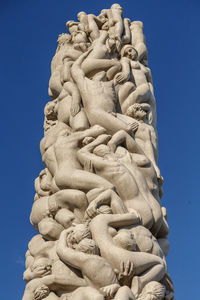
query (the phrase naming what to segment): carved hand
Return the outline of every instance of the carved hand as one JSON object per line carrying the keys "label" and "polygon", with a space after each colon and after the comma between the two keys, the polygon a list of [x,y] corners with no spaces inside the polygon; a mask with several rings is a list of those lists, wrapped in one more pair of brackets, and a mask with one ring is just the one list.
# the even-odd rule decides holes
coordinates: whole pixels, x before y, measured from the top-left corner
{"label": "carved hand", "polygon": [[127,128],[127,130],[128,132],[132,130],[132,131],[136,132],[139,126],[140,125],[136,122],[132,122],[134,123],[130,123]]}
{"label": "carved hand", "polygon": [[134,272],[134,266],[133,262],[132,262],[128,260],[129,261],[124,262],[126,261],[122,261],[120,267],[120,271],[118,273],[118,279],[122,279],[120,278],[125,277],[133,276]]}
{"label": "carved hand", "polygon": [[95,200],[91,202],[88,207],[86,211],[86,213],[91,219],[95,217],[98,213],[97,210],[98,204]]}
{"label": "carved hand", "polygon": [[33,278],[40,278],[48,275],[51,274],[51,265],[46,265],[48,266],[36,266],[34,267],[32,273],[33,271]]}
{"label": "carved hand", "polygon": [[70,112],[73,117],[75,117],[78,113],[80,110],[81,109],[79,104],[74,104],[72,103],[71,105]]}
{"label": "carved hand", "polygon": [[118,284],[113,284],[108,286],[107,286],[100,289],[103,293],[105,297],[112,298],[113,298],[116,293],[120,287],[120,285]]}
{"label": "carved hand", "polygon": [[129,74],[126,74],[121,72],[117,74],[116,75],[114,79],[115,83],[116,85],[116,83],[121,84],[129,79]]}

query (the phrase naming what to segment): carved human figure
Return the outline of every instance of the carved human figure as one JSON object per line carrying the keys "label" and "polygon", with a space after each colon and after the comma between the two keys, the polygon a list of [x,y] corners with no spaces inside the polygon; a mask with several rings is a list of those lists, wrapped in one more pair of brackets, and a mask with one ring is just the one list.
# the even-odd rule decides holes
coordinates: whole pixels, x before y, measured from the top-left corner
{"label": "carved human figure", "polygon": [[71,36],[68,34],[60,34],[58,38],[58,45],[55,56],[53,58],[51,64],[51,75],[49,83],[49,96],[54,99],[58,97],[62,89],[61,74],[63,66],[63,60],[64,58],[73,61],[79,57],[81,53],[81,52],[74,49],[73,50],[73,46],[71,42]]}
{"label": "carved human figure", "polygon": [[[52,155],[48,158],[48,163],[52,161],[52,164],[57,166],[55,170],[52,166],[51,170],[53,170],[52,176],[55,178],[55,182],[59,189],[70,189],[68,188],[76,189],[87,192],[92,189],[99,188],[100,191],[113,188],[113,185],[103,178],[95,174],[93,174],[87,171],[83,170],[81,165],[77,157],[77,151],[81,148],[79,148],[82,141],[87,137],[96,137],[101,134],[105,132],[105,129],[97,125],[96,125],[82,132],[77,132],[73,133],[68,130],[63,130],[58,137],[55,144],[52,147]],[[102,143],[108,138],[103,137]]]}
{"label": "carved human figure", "polygon": [[[123,146],[125,145],[126,149],[130,152],[130,155],[133,159],[138,167],[145,178],[149,189],[154,197],[156,198],[159,203],[160,201],[160,193],[157,176],[157,173],[153,163],[150,161],[145,152],[143,150],[145,148],[143,144],[146,143],[144,142],[149,143],[150,142],[145,140],[145,135],[144,138],[140,136],[138,137],[143,139],[141,143],[139,139],[136,139],[136,136],[139,126],[138,126],[136,130],[134,139],[128,134],[125,131],[121,130],[114,134],[108,143],[109,146],[112,152],[115,152],[118,146],[122,145]],[[124,163],[127,164],[128,169],[132,172],[134,171],[129,166],[125,159]],[[123,153],[123,149],[121,148],[121,152],[125,157],[125,153]],[[137,123],[137,125],[140,125],[140,124]]]}
{"label": "carved human figure", "polygon": [[[69,233],[73,235],[73,227],[62,232],[58,242],[57,252],[61,260],[67,264],[75,268],[79,269],[82,273],[85,280],[88,284],[90,288],[82,288],[78,289],[73,293],[69,299],[77,299],[82,300],[80,299],[95,300],[93,299],[103,300],[105,295],[106,298],[113,298],[117,291],[119,290],[120,286],[114,271],[108,262],[103,258],[99,255],[98,248],[96,244],[92,239],[84,238],[78,242],[75,246],[68,242],[68,237]],[[130,295],[132,295],[132,300],[134,297],[129,289],[126,289],[123,294],[122,300],[128,300]],[[121,294],[122,297],[122,291]]]}
{"label": "carved human figure", "polygon": [[[112,267],[117,270],[119,274],[119,278],[124,277],[130,277],[132,279],[131,289],[135,296],[137,298],[143,287],[149,282],[154,280],[159,281],[163,278],[166,271],[166,264],[162,257],[146,252],[153,250],[155,246],[159,247],[155,239],[152,238],[151,234],[147,235],[145,227],[141,227],[139,232],[135,231],[135,226],[131,230],[119,231],[114,238],[110,235],[108,228],[110,227],[119,228],[123,226],[135,225],[139,220],[134,214],[128,213],[129,214],[99,215],[92,219],[90,226],[92,236],[100,249],[102,257],[109,261]],[[143,251],[139,252],[136,247],[138,237],[142,241],[142,236],[146,239],[148,246],[151,242],[151,249],[146,249],[146,243],[140,243],[143,247]],[[141,229],[144,228],[145,234]],[[161,248],[159,252],[162,252]]]}
{"label": "carved human figure", "polygon": [[47,241],[40,235],[36,235],[38,236],[33,237],[29,244],[29,255],[32,256],[32,260],[29,259],[30,264],[27,269],[24,273],[24,278],[28,283],[24,293],[23,300],[36,300],[35,293],[37,293],[40,295],[37,295],[38,299],[43,299],[39,298],[41,293],[43,294],[43,298],[53,291],[59,292],[60,290],[67,291],[72,291],[79,287],[87,285],[85,281],[78,273],[68,266],[61,261],[58,256],[56,250],[56,246],[57,242],[53,241]]}
{"label": "carved human figure", "polygon": [[122,35],[124,31],[123,12],[123,11],[122,7],[118,4],[113,4],[110,9],[106,9],[102,10],[100,15],[99,17],[104,23],[101,29],[108,30],[109,34],[109,37],[114,40],[116,40],[116,47],[119,52],[121,48],[122,39]]}
{"label": "carved human figure", "polygon": [[115,77],[115,82],[119,84],[124,83],[123,85],[119,86],[119,90],[118,94],[122,112],[125,114],[128,108],[135,103],[148,103],[150,106],[149,120],[149,124],[152,124],[155,128],[156,124],[156,108],[155,99],[153,91],[152,79],[150,70],[138,61],[138,54],[136,50],[130,45],[125,45],[121,51],[121,56],[122,72],[118,73]]}
{"label": "carved human figure", "polygon": [[[42,139],[40,143],[40,151],[42,156],[42,160],[49,171],[51,175],[54,174],[57,168],[57,163],[54,151],[54,145],[58,137],[62,131],[62,130],[66,130],[71,131],[71,129],[69,126],[62,122],[56,122],[56,125],[53,126],[48,129],[49,130],[45,132],[45,136]],[[52,180],[52,190],[54,190],[55,192],[54,180]]]}
{"label": "carved human figure", "polygon": [[[140,103],[136,103],[132,105],[127,109],[126,115],[120,114],[118,114],[118,118],[120,118],[125,122],[128,124],[134,121],[139,126],[135,127],[134,138],[137,143],[143,151],[146,156],[150,159],[153,165],[157,175],[157,177],[160,181],[161,176],[160,171],[157,165],[158,159],[158,150],[157,133],[155,129],[152,125],[149,124],[148,119],[148,113],[150,109],[150,108],[149,104],[145,103],[139,104]],[[158,186],[158,184],[156,181],[156,185]],[[127,118],[127,117],[127,116],[131,118]]]}
{"label": "carved human figure", "polygon": [[[134,139],[130,137],[127,133],[122,130],[114,135],[108,143],[109,146],[113,152],[117,152],[121,159],[123,163],[136,179],[138,186],[145,199],[149,202],[152,209],[155,223],[154,224],[152,230],[155,236],[159,238],[162,245],[162,249],[165,248],[164,253],[168,252],[169,243],[167,239],[167,236],[169,232],[169,228],[167,222],[167,216],[166,209],[161,206],[160,200],[162,196],[159,183],[162,179],[162,176],[158,178],[158,173],[154,167],[154,165],[148,158],[145,154],[141,147],[136,143]],[[123,147],[116,147],[120,145],[125,145],[126,149]],[[139,172],[134,172],[138,167]],[[150,191],[152,195],[149,194],[149,190]],[[157,204],[155,201],[156,198]]]}
{"label": "carved human figure", "polygon": [[40,198],[34,202],[31,213],[30,218],[31,224],[46,238],[52,240],[58,239],[60,234],[63,229],[69,227],[74,223],[82,223],[83,219],[88,203],[86,196],[83,192],[76,190],[71,189],[69,190],[65,190],[59,191],[54,194],[50,196],[45,196]]}
{"label": "carved human figure", "polygon": [[143,33],[143,23],[140,21],[133,21],[131,24],[130,28],[131,32],[131,42],[133,47],[137,50],[138,54],[138,59],[140,62],[146,66],[148,65],[148,53],[146,45],[145,37]]}
{"label": "carved human figure", "polygon": [[[80,149],[77,153],[79,160],[83,166],[86,164],[90,164],[94,172],[101,177],[106,179],[114,185],[119,196],[124,202],[127,208],[132,208],[139,212],[142,218],[143,225],[152,230],[156,234],[159,230],[161,226],[163,217],[160,204],[153,196],[148,186],[145,178],[139,169],[136,163],[126,148],[118,147],[115,153],[111,152],[110,146],[105,145],[101,145],[101,136],[94,141]],[[127,140],[127,144],[132,152],[138,152],[138,146],[131,137]],[[147,163],[145,160],[145,166]],[[142,160],[140,160],[141,165]]]}
{"label": "carved human figure", "polygon": [[92,14],[86,14],[86,13],[82,11],[78,13],[77,17],[80,22],[81,23],[77,26],[81,29],[87,33],[90,37],[92,41],[93,41],[98,38],[99,38],[100,34],[100,32],[99,28],[102,24],[102,23],[99,18]]}
{"label": "carved human figure", "polygon": [[87,36],[87,34],[83,29],[83,27],[80,27],[78,22],[70,21],[69,20],[66,24],[66,25],[68,29],[71,34],[71,39],[73,44],[73,48],[76,50],[83,52],[85,52],[88,48],[90,46],[90,42]]}
{"label": "carved human figure", "polygon": [[[115,51],[115,42],[113,39],[109,38],[107,31],[102,31],[99,38],[95,40],[92,44],[92,48],[88,51],[86,55],[81,56],[82,59],[80,59],[81,67],[85,75],[89,77],[93,77],[94,75],[100,71],[105,71],[107,76],[108,80],[113,79],[114,75],[121,69],[121,65],[120,64],[116,58],[117,58]],[[116,59],[110,59],[112,58],[110,57],[114,58]]]}
{"label": "carved human figure", "polygon": [[66,82],[63,84],[63,88],[59,96],[56,100],[54,109],[57,116],[58,121],[66,124],[71,127],[73,131],[77,131],[87,129],[89,126],[88,120],[85,113],[84,109],[82,106],[81,97],[78,89],[74,83],[72,82]]}
{"label": "carved human figure", "polygon": [[[111,113],[116,111],[115,106],[116,100],[116,96],[113,83],[112,81],[104,81],[105,77],[105,72],[100,72],[95,75],[92,79],[87,78],[85,75],[81,65],[90,52],[90,50],[79,57],[73,65],[71,71],[73,77],[79,89],[82,99],[84,108],[89,121],[91,125],[97,124],[106,128],[108,133],[112,134],[121,129],[129,132],[132,128],[132,124],[128,125],[128,126],[116,116],[116,117]],[[99,58],[99,63],[101,60]]]}

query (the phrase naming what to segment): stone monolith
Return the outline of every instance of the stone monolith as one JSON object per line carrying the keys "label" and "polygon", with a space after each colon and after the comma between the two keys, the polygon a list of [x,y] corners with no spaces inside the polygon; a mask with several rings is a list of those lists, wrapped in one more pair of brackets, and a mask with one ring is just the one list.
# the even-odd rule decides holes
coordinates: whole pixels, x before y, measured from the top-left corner
{"label": "stone monolith", "polygon": [[60,34],[57,41],[58,45],[51,64],[51,74],[48,91],[50,99],[44,109],[44,136],[39,144],[44,167],[35,181],[35,195],[30,218],[31,223],[38,232],[29,242],[26,254],[26,269],[24,273],[24,279],[27,283],[22,300],[107,300],[111,299],[122,300],[174,300],[174,291],[172,282],[167,270],[166,257],[169,249],[167,215],[166,209],[161,203],[163,179],[158,166],[158,151],[156,121],[156,106],[151,73],[148,67],[148,54],[143,31],[143,22],[123,18],[123,8],[118,4],[113,4],[110,8],[102,10],[98,16],[80,11],[77,16],[78,21],[69,20],[66,24],[69,33]]}

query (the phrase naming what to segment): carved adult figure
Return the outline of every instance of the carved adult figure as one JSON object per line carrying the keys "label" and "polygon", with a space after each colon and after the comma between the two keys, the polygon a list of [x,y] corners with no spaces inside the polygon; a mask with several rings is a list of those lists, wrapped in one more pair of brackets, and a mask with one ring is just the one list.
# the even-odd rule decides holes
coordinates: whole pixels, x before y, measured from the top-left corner
{"label": "carved adult figure", "polygon": [[133,47],[137,50],[138,54],[138,59],[140,62],[146,66],[148,65],[148,53],[146,45],[145,37],[143,33],[143,23],[140,21],[133,21],[131,24],[130,28],[131,32],[131,42]]}
{"label": "carved adult figure", "polygon": [[123,11],[122,7],[118,4],[113,4],[110,9],[106,9],[102,10],[100,15],[100,19],[104,21],[104,24],[101,29],[108,30],[109,34],[109,37],[114,40],[116,40],[116,47],[119,52],[121,48],[122,38],[122,36],[124,29],[123,15]]}
{"label": "carved adult figure", "polygon": [[62,89],[61,74],[63,66],[63,59],[66,58],[70,61],[74,61],[75,60],[80,56],[81,52],[74,49],[73,50],[73,46],[71,42],[71,36],[68,34],[60,34],[58,38],[58,45],[55,56],[53,57],[51,65],[51,75],[49,83],[49,96],[54,99],[58,97]]}
{"label": "carved adult figure", "polygon": [[66,25],[68,29],[71,34],[71,38],[73,46],[74,49],[83,52],[85,52],[90,45],[90,42],[83,26],[80,26],[80,23],[72,21],[68,21],[66,24]]}
{"label": "carved adult figure", "polygon": [[119,100],[121,107],[122,113],[125,114],[128,108],[135,103],[149,103],[151,110],[149,114],[149,123],[156,127],[156,108],[155,99],[153,91],[152,79],[150,70],[138,61],[138,54],[136,50],[130,45],[125,45],[121,51],[121,56],[122,72],[117,74],[115,77],[115,81],[120,84],[124,82],[124,84],[119,87]]}
{"label": "carved adult figure", "polygon": [[83,219],[88,203],[86,196],[83,192],[76,190],[71,189],[59,191],[54,194],[50,196],[45,196],[40,198],[34,202],[31,213],[30,218],[31,223],[42,235],[48,239],[58,239],[60,234],[63,229],[71,226],[73,222],[82,223]]}
{"label": "carved adult figure", "polygon": [[[159,179],[161,178],[160,171],[157,165],[158,159],[158,150],[157,133],[155,129],[152,125],[149,124],[148,119],[148,112],[150,111],[150,107],[149,104],[145,103],[139,104],[140,103],[136,103],[132,105],[127,109],[126,115],[120,114],[118,114],[118,117],[128,124],[134,121],[137,125],[137,129],[135,126],[134,138],[137,143],[143,151],[146,156],[150,159],[153,165],[157,175],[158,180]],[[158,185],[157,181],[155,185]]]}
{"label": "carved adult figure", "polygon": [[[148,150],[148,146],[152,148],[152,145],[145,145],[147,149],[145,149],[144,144],[152,142],[147,139],[149,138],[148,131],[146,137],[140,133],[139,138],[136,139],[137,132],[139,129],[140,124],[136,123],[138,127],[136,130],[134,139],[128,134],[125,131],[121,130],[114,134],[110,141],[109,140],[108,144],[111,149],[114,153],[119,145],[125,146],[130,153],[129,155],[131,156],[139,169],[145,178],[148,187],[154,197],[160,202],[160,191],[158,182],[156,169],[151,161],[147,156]],[[133,169],[129,166],[132,166],[132,160],[123,160],[132,173]],[[123,148],[119,148],[117,152],[121,151],[121,157],[124,155],[125,157],[126,149],[123,154]],[[142,113],[141,111],[141,115],[145,115]],[[145,127],[144,131],[147,129]]]}
{"label": "carved adult figure", "polygon": [[[160,247],[150,233],[146,235],[146,228],[144,233],[140,227],[139,233],[134,227],[129,231],[121,231],[113,238],[110,234],[108,228],[110,227],[119,228],[123,226],[135,225],[139,220],[134,215],[129,213],[130,214],[100,215],[96,216],[90,223],[90,229],[93,237],[100,249],[102,257],[104,257],[111,265],[114,269],[118,270],[120,276],[133,278],[131,288],[136,298],[144,286],[149,282],[154,280],[159,281],[164,277],[166,270],[166,266],[161,253],[161,257],[157,256],[159,251],[155,250],[156,254],[147,253],[147,251],[155,252],[152,249]],[[140,241],[140,244],[143,250],[141,251],[136,249],[137,237]],[[142,234],[147,243],[142,243]],[[134,239],[131,234],[127,236],[131,231],[134,235]],[[144,248],[148,245],[151,244],[151,248]],[[161,248],[159,250],[162,254]]]}
{"label": "carved adult figure", "polygon": [[[114,185],[119,196],[124,202],[127,208],[132,208],[139,212],[142,218],[143,225],[148,228],[151,228],[155,235],[159,230],[161,226],[163,217],[159,202],[155,199],[150,191],[145,178],[139,169],[136,163],[126,148],[118,147],[115,153],[111,152],[110,146],[105,145],[101,145],[101,137],[96,139],[96,140],[85,146],[77,152],[78,157],[82,165],[89,164],[92,166],[94,173],[106,179]],[[130,136],[131,141],[128,138],[127,145],[130,145],[129,151],[136,152],[138,151],[138,146]],[[145,165],[147,164],[145,156],[143,159],[145,158]]]}
{"label": "carved adult figure", "polygon": [[[57,168],[53,174],[55,181],[56,185],[61,189],[67,189],[69,188],[81,190],[87,192],[98,187],[101,191],[107,189],[112,189],[113,185],[103,178],[95,174],[93,174],[87,171],[83,170],[81,165],[77,157],[77,152],[80,148],[81,143],[85,137],[96,137],[101,134],[105,132],[105,129],[97,125],[96,125],[82,132],[78,132],[72,133],[70,131],[66,130],[60,133],[59,137],[58,137],[54,146],[54,153],[56,161]],[[104,136],[102,142],[104,142],[109,138]]]}
{"label": "carved adult figure", "polygon": [[[132,129],[131,125],[127,126],[124,122],[113,116],[112,112],[116,112],[115,106],[116,100],[116,96],[113,83],[108,81],[103,81],[105,77],[105,72],[101,72],[96,74],[92,80],[86,77],[83,70],[81,66],[83,61],[87,57],[91,50],[90,50],[79,57],[73,65],[71,71],[73,77],[79,89],[82,99],[84,108],[89,121],[91,125],[97,124],[105,127],[108,133],[112,134],[116,132],[121,129],[124,129],[125,131],[129,131]],[[103,66],[103,60],[102,63]]]}
{"label": "carved adult figure", "polygon": [[98,38],[99,38],[100,34],[100,32],[99,28],[102,24],[102,23],[99,18],[92,14],[86,14],[86,13],[82,11],[78,13],[77,17],[80,22],[78,26],[81,29],[87,33],[91,39],[93,41]]}
{"label": "carved adult figure", "polygon": [[[56,251],[56,246],[57,242],[53,241],[46,241],[41,235],[37,235],[30,241],[29,246],[30,256],[32,256],[32,260],[29,259],[30,264],[24,274],[24,278],[28,283],[24,293],[23,300],[35,300],[35,292],[41,287],[46,287],[46,297],[52,291],[67,291],[69,292],[74,290],[78,287],[85,286],[86,284],[85,280],[77,273],[71,268],[62,262],[59,258]],[[42,294],[42,288],[41,291]]]}
{"label": "carved adult figure", "polygon": [[[107,261],[103,258],[98,255],[98,248],[93,240],[89,239],[83,239],[77,244],[75,249],[69,247],[67,240],[67,236],[70,232],[70,229],[73,233],[73,227],[62,232],[58,242],[57,252],[61,260],[67,264],[77,269],[81,270],[84,278],[89,285],[90,286],[94,287],[99,290],[104,288],[109,285],[112,290],[114,284],[116,290],[120,287],[116,276],[113,269]],[[99,272],[95,271],[99,270]]]}
{"label": "carved adult figure", "polygon": [[[95,40],[92,44],[91,49],[88,53],[88,55],[84,55],[82,60],[81,58],[81,67],[83,71],[86,76],[91,77],[93,76],[100,71],[105,71],[108,79],[109,80],[113,79],[114,75],[121,69],[121,66],[117,59],[115,51],[115,41],[109,37],[108,33],[106,31],[102,31],[99,38]],[[111,59],[111,58],[115,58],[116,59]]]}
{"label": "carved adult figure", "polygon": [[88,120],[85,113],[84,109],[82,106],[81,97],[78,89],[74,83],[68,81],[63,84],[63,88],[59,96],[56,100],[54,110],[57,115],[58,122],[62,122],[66,124],[71,127],[73,131],[77,131],[87,129],[89,126]]}
{"label": "carved adult figure", "polygon": [[[78,269],[82,272],[83,276],[89,287],[79,288],[73,293],[69,299],[74,300],[80,300],[84,299],[91,300],[104,300],[104,295],[107,299],[113,298],[116,293],[120,288],[120,286],[115,273],[111,266],[105,259],[98,255],[99,254],[97,245],[95,243],[92,239],[84,238],[76,245],[75,249],[68,245],[68,240],[67,236],[71,229],[73,235],[73,228],[69,229],[62,232],[58,242],[57,252],[62,261],[71,266]],[[134,297],[130,290],[127,287],[124,291],[118,292],[118,297],[120,293],[123,300],[134,299]]]}

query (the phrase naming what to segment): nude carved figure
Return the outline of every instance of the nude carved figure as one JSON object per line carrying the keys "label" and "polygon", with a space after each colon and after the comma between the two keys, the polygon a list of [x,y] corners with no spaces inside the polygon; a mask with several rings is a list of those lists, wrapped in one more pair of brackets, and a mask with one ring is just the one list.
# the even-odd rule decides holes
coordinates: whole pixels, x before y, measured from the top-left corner
{"label": "nude carved figure", "polygon": [[[166,271],[165,261],[163,260],[162,251],[156,241],[152,237],[150,233],[146,234],[146,229],[144,228],[145,233],[142,232],[141,226],[139,231],[134,227],[129,231],[119,231],[114,237],[110,236],[108,228],[111,227],[117,228],[136,224],[139,220],[129,213],[130,214],[114,215],[98,215],[90,222],[90,229],[93,237],[100,249],[102,257],[104,257],[110,263],[112,267],[118,271],[120,277],[131,277],[132,278],[131,288],[135,296],[138,296],[145,284],[153,280],[158,281],[162,279]],[[149,251],[145,244],[140,242],[143,252],[137,251],[135,241],[137,244],[137,239],[142,240],[142,237],[147,239],[147,244],[151,243],[152,253],[146,253]],[[99,232],[98,228],[102,230]],[[134,239],[132,234],[134,234]]]}
{"label": "nude carved figure", "polygon": [[[91,164],[95,173],[112,183],[116,188],[117,193],[124,202],[127,208],[132,208],[138,211],[142,217],[143,225],[152,229],[155,235],[158,232],[162,223],[162,213],[160,204],[153,196],[147,184],[145,177],[140,171],[136,163],[126,148],[118,147],[115,153],[112,152],[108,145],[102,145],[100,137],[97,138],[97,139],[79,150],[77,154],[79,160],[83,166],[87,163]],[[135,147],[137,152],[138,146],[130,137],[130,141],[129,138],[127,144],[131,144],[129,150],[133,150]],[[139,161],[140,163],[144,161],[144,159]],[[145,164],[147,163],[146,159],[143,155],[145,159]]]}

